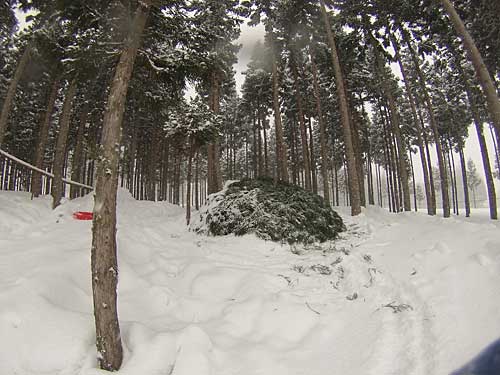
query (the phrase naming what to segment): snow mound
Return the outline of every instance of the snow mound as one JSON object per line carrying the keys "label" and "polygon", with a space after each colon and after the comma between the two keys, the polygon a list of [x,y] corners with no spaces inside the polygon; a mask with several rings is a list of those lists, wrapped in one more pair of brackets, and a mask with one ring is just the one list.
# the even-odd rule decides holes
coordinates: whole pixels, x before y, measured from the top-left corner
{"label": "snow mound", "polygon": [[[257,375],[392,374],[425,375],[450,374],[453,370],[463,369],[455,374],[498,374],[498,338],[500,334],[500,254],[500,223],[488,221],[488,211],[471,219],[454,217],[447,220],[418,213],[390,214],[386,211],[370,207],[357,217],[349,217],[349,209],[339,208],[347,227],[334,242],[318,245],[286,245],[260,239],[254,236],[201,237],[186,230],[183,209],[164,202],[137,201],[121,189],[118,196],[118,228],[117,232],[119,271],[118,306],[124,354],[120,375]],[[74,220],[71,215],[75,210],[92,211],[93,195],[65,202],[55,210],[51,210],[50,197],[31,200],[29,194],[0,191],[0,374],[39,375],[104,375],[97,367],[90,267],[91,222]],[[303,251],[307,247],[318,251]]]}
{"label": "snow mound", "polygon": [[303,243],[308,244],[336,239],[339,233],[346,229],[339,215],[324,203],[323,199],[319,196],[294,185],[281,182],[275,183],[269,178],[260,178],[255,180],[246,179],[228,184],[222,192],[210,196],[207,205],[201,210],[197,220],[192,223],[191,228],[195,233],[208,234],[216,236],[232,234],[239,235],[254,233],[261,239],[290,243]]}

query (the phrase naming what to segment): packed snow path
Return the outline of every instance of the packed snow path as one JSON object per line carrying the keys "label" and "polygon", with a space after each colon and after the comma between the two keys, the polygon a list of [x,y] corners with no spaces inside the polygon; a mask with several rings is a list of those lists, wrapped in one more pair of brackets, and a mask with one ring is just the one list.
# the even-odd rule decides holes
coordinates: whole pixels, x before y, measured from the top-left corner
{"label": "packed snow path", "polygon": [[[118,244],[120,274],[119,293],[119,312],[125,356],[120,374],[229,375],[420,374],[447,374],[459,367],[500,336],[500,226],[485,219],[445,219],[412,213],[394,215],[372,207],[355,219],[343,212],[348,228],[339,241],[316,249],[282,246],[252,237],[201,237],[186,231],[182,209],[165,203],[136,202],[124,191],[119,192]],[[92,209],[91,196],[64,204],[52,212],[48,198],[31,201],[28,194],[0,192],[0,374],[103,374],[96,367],[90,277],[91,223],[72,220],[71,212]]]}

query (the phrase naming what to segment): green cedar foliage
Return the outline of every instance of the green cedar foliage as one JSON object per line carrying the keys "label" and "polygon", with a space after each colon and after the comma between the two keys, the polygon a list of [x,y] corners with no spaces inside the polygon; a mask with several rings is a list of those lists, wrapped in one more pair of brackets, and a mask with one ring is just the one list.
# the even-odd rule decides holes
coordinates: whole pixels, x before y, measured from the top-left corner
{"label": "green cedar foliage", "polygon": [[241,235],[252,233],[263,239],[291,244],[296,243],[310,244],[316,242],[323,242],[336,239],[339,233],[346,229],[339,215],[325,204],[321,197],[292,184],[279,182],[275,185],[271,178],[260,178],[255,180],[247,179],[229,184],[225,190],[209,197],[208,205],[201,212],[198,222],[193,223],[192,229],[196,232],[217,236],[230,234]]}

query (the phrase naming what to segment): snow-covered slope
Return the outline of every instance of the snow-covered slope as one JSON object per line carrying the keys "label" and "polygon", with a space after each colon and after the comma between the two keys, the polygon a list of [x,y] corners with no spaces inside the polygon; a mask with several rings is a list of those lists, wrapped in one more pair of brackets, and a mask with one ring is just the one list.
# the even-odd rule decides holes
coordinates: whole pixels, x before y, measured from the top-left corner
{"label": "snow-covered slope", "polygon": [[[120,272],[119,309],[125,357],[120,374],[230,375],[419,374],[447,374],[460,367],[500,335],[500,225],[481,217],[444,219],[413,213],[392,215],[380,209],[370,208],[354,220],[343,213],[349,229],[339,241],[319,249],[290,248],[252,237],[201,237],[186,231],[182,209],[165,203],[136,202],[124,191],[119,192],[118,248]],[[92,375],[104,373],[96,369],[90,276],[91,223],[72,219],[71,212],[92,209],[92,199],[88,196],[65,204],[51,212],[49,199],[30,200],[28,194],[0,192],[0,374],[77,374]]]}

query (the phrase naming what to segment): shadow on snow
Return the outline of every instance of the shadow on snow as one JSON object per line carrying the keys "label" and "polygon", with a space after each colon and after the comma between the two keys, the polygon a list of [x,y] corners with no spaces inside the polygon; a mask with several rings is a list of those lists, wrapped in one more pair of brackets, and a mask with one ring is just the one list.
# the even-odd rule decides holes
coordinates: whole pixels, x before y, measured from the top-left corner
{"label": "shadow on snow", "polygon": [[500,375],[500,339],[498,339],[492,343],[483,350],[478,355],[462,368],[451,373],[450,375]]}

